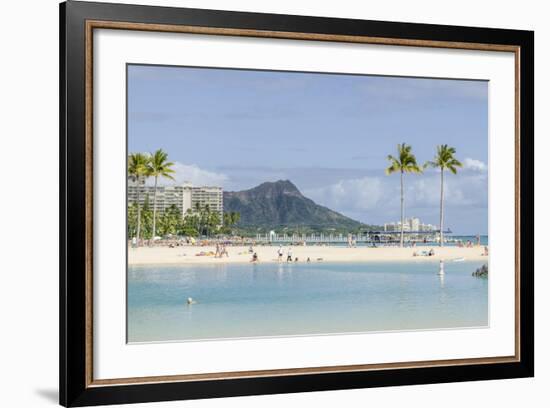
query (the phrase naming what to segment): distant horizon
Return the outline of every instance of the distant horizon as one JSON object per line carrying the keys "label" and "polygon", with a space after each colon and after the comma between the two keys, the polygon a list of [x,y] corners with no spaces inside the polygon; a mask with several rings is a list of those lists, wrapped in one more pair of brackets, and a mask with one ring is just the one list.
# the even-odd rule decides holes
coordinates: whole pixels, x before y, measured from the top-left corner
{"label": "distant horizon", "polygon": [[[388,154],[396,155],[396,144],[404,142],[411,145],[419,163],[433,159],[436,144],[449,144],[457,149],[457,156],[464,166],[456,176],[446,172],[445,230],[448,226],[455,235],[488,235],[488,82],[453,80],[269,71],[128,65],[128,152],[151,152],[161,147],[175,164],[176,183],[190,182],[196,185],[216,185],[229,192],[247,190],[263,183],[289,179],[304,196],[319,204],[362,223],[376,225],[399,221],[399,176],[384,176]],[[405,175],[405,217],[416,216],[424,223],[439,225],[439,171],[427,168],[424,175]]]}

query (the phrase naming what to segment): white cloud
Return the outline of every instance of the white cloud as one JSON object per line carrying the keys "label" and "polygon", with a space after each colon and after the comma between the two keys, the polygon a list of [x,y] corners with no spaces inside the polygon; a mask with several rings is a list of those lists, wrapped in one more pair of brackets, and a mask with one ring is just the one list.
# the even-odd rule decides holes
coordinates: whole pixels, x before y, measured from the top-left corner
{"label": "white cloud", "polygon": [[[323,187],[303,190],[304,195],[312,199],[317,203],[349,216],[366,221],[380,220],[379,222],[390,221],[398,218],[400,205],[400,189],[399,176],[366,177],[355,179],[345,179]],[[460,173],[456,175],[447,172],[444,183],[445,206],[461,211],[473,208],[482,208],[487,206],[487,173]],[[440,177],[438,173],[426,173],[422,175],[405,175],[405,196],[406,214],[411,215],[416,215],[429,210],[435,218],[439,212],[440,189]]]}
{"label": "white cloud", "polygon": [[377,207],[384,193],[382,178],[374,177],[365,177],[360,179],[355,179],[341,180],[334,184],[323,187],[305,190],[304,195],[323,205],[332,209],[359,210],[369,210]]}
{"label": "white cloud", "polygon": [[484,163],[482,161],[470,158],[465,158],[463,161],[463,165],[464,169],[472,170],[477,171],[483,171],[487,170],[487,165]]}
{"label": "white cloud", "polygon": [[[195,164],[186,164],[179,162],[175,162],[173,168],[175,170],[175,174],[173,174],[175,181],[167,179],[159,179],[159,184],[164,185],[181,184],[185,182],[189,182],[197,186],[223,186],[229,179],[227,175],[202,169]],[[147,184],[152,184],[154,179],[149,179]]]}

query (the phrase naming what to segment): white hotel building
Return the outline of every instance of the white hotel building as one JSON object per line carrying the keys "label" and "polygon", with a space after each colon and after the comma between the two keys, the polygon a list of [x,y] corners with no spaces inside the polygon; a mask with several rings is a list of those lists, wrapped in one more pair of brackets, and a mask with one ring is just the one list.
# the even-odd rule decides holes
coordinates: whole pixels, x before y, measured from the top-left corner
{"label": "white hotel building", "polygon": [[[419,218],[413,217],[409,218],[405,218],[403,226],[403,231],[408,232],[432,232],[436,230],[435,226],[431,224],[425,224],[421,223]],[[401,223],[399,220],[398,222],[388,223],[384,223],[384,232],[390,232],[401,231]]]}
{"label": "white hotel building", "polygon": [[[207,204],[212,212],[219,212],[220,221],[223,220],[223,191],[221,187],[209,186],[193,186],[190,182],[182,185],[166,186],[157,186],[156,203],[157,212],[161,213],[165,210],[174,205],[181,211],[182,216],[185,216],[188,210],[195,211],[197,204],[203,209]],[[142,206],[148,196],[149,204],[153,208],[154,186],[144,185],[142,181],[140,184],[139,200]],[[138,184],[129,180],[128,183],[128,206],[132,205],[137,201],[138,191]]]}

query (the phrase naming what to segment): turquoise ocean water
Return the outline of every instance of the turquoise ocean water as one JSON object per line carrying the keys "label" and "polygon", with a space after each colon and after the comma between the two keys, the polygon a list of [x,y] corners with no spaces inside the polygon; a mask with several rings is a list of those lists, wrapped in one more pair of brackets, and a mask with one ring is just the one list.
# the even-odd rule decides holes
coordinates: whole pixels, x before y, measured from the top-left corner
{"label": "turquoise ocean water", "polygon": [[[483,262],[450,262],[445,264],[445,273],[443,277],[438,276],[438,262],[420,260],[406,263],[349,263],[249,264],[167,266],[150,266],[128,267],[128,342],[169,341],[268,336],[279,336],[396,330],[408,330],[488,326],[488,280],[470,276]],[[190,296],[198,303],[189,306],[186,301]]]}

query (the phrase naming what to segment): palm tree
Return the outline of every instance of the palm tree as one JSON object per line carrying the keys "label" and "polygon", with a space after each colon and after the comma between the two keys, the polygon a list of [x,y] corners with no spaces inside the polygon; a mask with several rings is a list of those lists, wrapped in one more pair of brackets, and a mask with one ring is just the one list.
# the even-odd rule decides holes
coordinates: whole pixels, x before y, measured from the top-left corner
{"label": "palm tree", "polygon": [[132,153],[130,157],[128,165],[128,175],[130,179],[136,183],[137,189],[136,197],[137,211],[137,218],[136,237],[139,246],[141,220],[141,212],[140,199],[141,183],[142,185],[147,177],[148,177],[150,169],[149,164],[149,157],[142,153]]}
{"label": "palm tree", "polygon": [[237,224],[240,220],[240,214],[241,213],[232,211],[231,213],[230,211],[230,221],[231,225],[233,225]]}
{"label": "palm tree", "polygon": [[202,212],[199,201],[195,203],[196,228],[199,235],[202,234],[201,225]]}
{"label": "palm tree", "polygon": [[210,227],[209,223],[211,215],[210,205],[209,204],[205,204],[201,214],[201,226],[204,232],[207,237],[209,236],[209,227]]}
{"label": "palm tree", "polygon": [[462,163],[455,158],[456,149],[445,144],[446,145],[438,145],[436,155],[433,161],[428,161],[425,165],[440,169],[441,178],[440,199],[440,223],[439,227],[440,233],[440,246],[443,246],[443,212],[444,190],[444,172],[447,168],[452,174],[457,174],[457,168],[462,167]]}
{"label": "palm tree", "polygon": [[176,173],[171,167],[175,164],[167,161],[168,154],[161,149],[160,149],[151,154],[149,161],[150,176],[154,177],[153,215],[152,240],[154,241],[156,234],[156,215],[157,207],[156,202],[158,178],[163,177],[171,180],[175,180],[171,174]]}
{"label": "palm tree", "polygon": [[404,223],[404,173],[421,173],[422,169],[417,164],[415,156],[411,153],[412,147],[404,143],[398,144],[397,148],[398,156],[396,157],[388,154],[387,158],[390,162],[390,166],[385,171],[387,175],[397,172],[400,172],[401,191],[401,223],[400,246],[403,247],[404,239],[404,229],[403,231]]}

